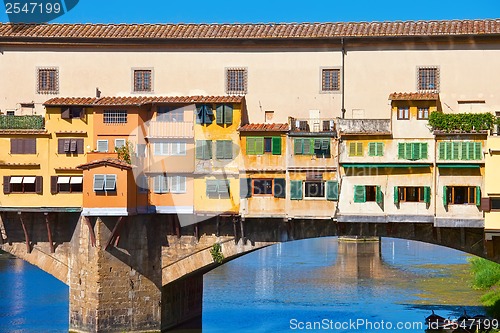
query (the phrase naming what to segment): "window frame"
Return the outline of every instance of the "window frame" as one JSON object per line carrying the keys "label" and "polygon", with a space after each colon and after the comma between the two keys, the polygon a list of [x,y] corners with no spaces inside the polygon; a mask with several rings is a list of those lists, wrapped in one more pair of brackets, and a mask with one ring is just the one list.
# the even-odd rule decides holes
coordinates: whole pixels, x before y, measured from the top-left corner
{"label": "window frame", "polygon": [[[154,93],[154,69],[151,67],[139,67],[131,69],[132,73],[132,93]],[[144,75],[149,73],[149,79],[144,79]],[[139,87],[139,83],[143,82]],[[141,82],[138,81],[141,80]]]}
{"label": "window frame", "polygon": [[[44,66],[36,68],[37,72],[37,81],[36,88],[37,94],[59,94],[59,67],[48,67]],[[42,77],[44,73],[54,73],[53,77],[49,76],[45,79]],[[47,83],[43,83],[44,79],[49,81]]]}
{"label": "window frame", "polygon": [[[397,119],[400,120],[410,120],[410,108],[408,107],[398,107],[397,110]],[[401,113],[402,109],[404,111],[403,114]]]}
{"label": "window frame", "polygon": [[[341,67],[321,67],[320,70],[320,93],[340,93],[341,91],[341,81],[342,83],[341,76]],[[332,79],[330,84],[327,84],[326,77],[326,73],[336,73],[337,78],[336,79],[336,86],[334,83],[333,79]]]}
{"label": "window frame", "polygon": [[[349,142],[346,142],[350,145],[347,148],[347,155],[350,157],[363,157],[364,155],[364,143],[359,141],[353,141]],[[354,147],[354,149],[351,149],[351,147]],[[350,153],[353,152],[353,154]]]}
{"label": "window frame", "polygon": [[417,110],[417,120],[428,120],[430,112],[429,107],[418,107]]}
{"label": "window frame", "polygon": [[[101,139],[96,141],[96,151],[98,152],[105,153],[109,152],[109,141],[106,139]],[[103,143],[105,142],[106,144],[106,150],[104,151],[99,150],[99,144],[100,142]]]}
{"label": "window frame", "polygon": [[120,124],[127,124],[128,122],[128,110],[104,110],[103,113],[103,124],[113,125]]}
{"label": "window frame", "polygon": [[[306,200],[311,200],[326,199],[326,191],[327,193],[326,185],[326,181],[322,180],[306,180],[304,181],[303,182],[303,198]],[[308,185],[315,185],[319,184],[320,186],[320,195],[314,196],[310,196],[310,188],[308,191]],[[322,196],[321,194],[322,191]]]}
{"label": "window frame", "polygon": [[[79,194],[83,193],[83,176],[52,176],[51,179],[51,193],[54,194],[62,193],[64,194],[79,193]],[[58,179],[62,177],[66,177],[69,178],[67,183],[60,183]],[[80,178],[81,182],[74,183],[72,182],[72,178]],[[61,189],[62,186],[67,184],[67,190]]]}
{"label": "window frame", "polygon": [[[440,67],[431,65],[429,66],[417,66],[416,71],[416,77],[417,75],[416,81],[417,91],[422,92],[439,92],[440,88]],[[430,76],[430,71],[435,72]],[[434,87],[429,86],[433,83]],[[428,80],[434,82],[425,82]],[[427,70],[427,73],[422,72]]]}
{"label": "window frame", "polygon": [[[477,190],[478,186],[470,185],[458,186],[460,185],[452,185],[450,186],[446,186],[446,190],[447,204],[450,205],[472,205],[476,206],[480,204],[480,202],[477,202]],[[467,190],[464,199],[467,198],[467,202],[463,201],[464,202],[456,202],[456,192],[457,188],[463,189]],[[471,202],[470,198],[473,198],[473,201]]]}
{"label": "window frame", "polygon": [[[252,196],[263,197],[273,197],[274,195],[274,179],[272,178],[252,178],[252,192],[251,190]],[[256,190],[255,183],[256,181],[261,182],[270,182],[270,184],[269,184],[271,192],[269,193],[255,193],[255,188]]]}
{"label": "window frame", "polygon": [[[226,94],[233,95],[246,95],[248,92],[248,67],[225,67],[225,86]],[[239,74],[238,77],[231,75],[236,75],[241,72],[241,78]]]}

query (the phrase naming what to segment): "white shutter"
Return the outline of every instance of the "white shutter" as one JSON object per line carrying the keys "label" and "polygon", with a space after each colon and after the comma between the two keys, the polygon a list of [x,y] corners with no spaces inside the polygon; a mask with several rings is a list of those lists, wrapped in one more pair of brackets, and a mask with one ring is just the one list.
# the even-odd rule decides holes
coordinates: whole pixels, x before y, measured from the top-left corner
{"label": "white shutter", "polygon": [[108,152],[108,140],[97,140],[97,151],[100,152]]}

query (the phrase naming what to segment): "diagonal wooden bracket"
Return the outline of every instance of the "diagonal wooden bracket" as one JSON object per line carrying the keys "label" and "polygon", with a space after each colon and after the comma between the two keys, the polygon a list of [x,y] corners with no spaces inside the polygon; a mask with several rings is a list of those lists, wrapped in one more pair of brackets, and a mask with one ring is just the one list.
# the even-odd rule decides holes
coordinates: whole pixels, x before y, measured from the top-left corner
{"label": "diagonal wooden bracket", "polygon": [[126,216],[120,216],[117,221],[113,229],[110,237],[107,243],[105,249],[107,250],[112,244],[115,248],[117,246],[120,238],[120,232],[123,225],[126,222],[127,218]]}
{"label": "diagonal wooden bracket", "polygon": [[31,248],[30,241],[26,226],[24,222],[24,217],[23,217],[21,212],[18,212],[18,214],[20,221],[21,222],[25,238],[26,243],[26,247],[27,253],[31,253],[32,249]]}
{"label": "diagonal wooden bracket", "polygon": [[52,234],[50,222],[50,217],[49,213],[44,213],[45,217],[45,221],[47,230],[48,242],[49,242],[50,250],[51,253],[55,253],[55,249],[54,244],[52,238]]}
{"label": "diagonal wooden bracket", "polygon": [[92,247],[96,247],[96,239],[95,235],[94,230],[90,221],[90,218],[87,216],[82,216],[83,221],[87,226],[89,230],[90,239]]}

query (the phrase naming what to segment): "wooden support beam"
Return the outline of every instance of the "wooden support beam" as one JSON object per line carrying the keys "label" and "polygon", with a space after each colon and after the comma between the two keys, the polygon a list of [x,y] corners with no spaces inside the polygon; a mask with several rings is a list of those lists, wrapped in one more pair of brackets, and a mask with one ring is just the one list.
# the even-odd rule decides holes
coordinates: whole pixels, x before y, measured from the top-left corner
{"label": "wooden support beam", "polygon": [[49,213],[44,213],[45,217],[45,221],[47,230],[48,242],[49,242],[50,250],[51,253],[55,253],[55,249],[54,244],[52,238],[52,233],[50,223],[50,217]]}
{"label": "wooden support beam", "polygon": [[117,246],[119,241],[121,228],[127,219],[127,217],[125,216],[120,216],[117,221],[113,229],[110,237],[107,243],[105,248],[106,250],[112,245],[116,247]]}
{"label": "wooden support beam", "polygon": [[90,221],[90,218],[87,216],[82,216],[83,221],[87,226],[89,230],[89,232],[91,244],[92,247],[96,247],[96,239],[95,235],[94,230]]}
{"label": "wooden support beam", "polygon": [[233,216],[232,220],[233,222],[233,228],[234,238],[235,244],[237,244],[239,239],[238,236],[237,224],[237,220],[236,216]]}
{"label": "wooden support beam", "polygon": [[220,215],[217,215],[216,218],[216,237],[219,237],[220,235],[220,219],[221,219]]}
{"label": "wooden support beam", "polygon": [[240,218],[240,226],[241,238],[243,242],[244,245],[246,245],[247,239],[246,241],[244,226],[244,218]]}
{"label": "wooden support beam", "polygon": [[200,224],[196,223],[194,225],[194,237],[196,238],[196,242],[200,241],[199,240],[199,225]]}
{"label": "wooden support beam", "polygon": [[172,218],[175,227],[175,231],[177,238],[181,238],[181,228],[180,223],[176,215],[175,214]]}
{"label": "wooden support beam", "polygon": [[21,212],[18,212],[18,214],[20,221],[21,222],[25,237],[26,245],[26,247],[27,253],[31,253],[31,248],[30,241],[26,226],[24,222],[24,219]]}
{"label": "wooden support beam", "polygon": [[7,241],[8,240],[6,231],[4,223],[4,219],[5,219],[4,213],[0,213],[0,242],[3,244],[5,244]]}

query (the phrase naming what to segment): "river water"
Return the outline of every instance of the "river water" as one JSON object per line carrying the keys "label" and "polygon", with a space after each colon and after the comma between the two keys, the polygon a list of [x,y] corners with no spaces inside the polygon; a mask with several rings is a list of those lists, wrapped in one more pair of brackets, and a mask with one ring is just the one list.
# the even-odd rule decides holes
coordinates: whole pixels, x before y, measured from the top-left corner
{"label": "river water", "polygon": [[[380,243],[367,243],[339,242],[337,238],[324,238],[279,244],[249,254],[221,266],[206,274],[204,279],[203,332],[284,332],[305,331],[358,332],[393,331],[422,333],[423,320],[433,310],[445,317],[459,317],[465,308],[470,315],[484,313],[484,309],[477,306],[479,294],[471,290],[461,276],[450,279],[449,274],[463,271],[468,258],[464,253],[446,248],[423,243],[386,238]],[[68,332],[68,288],[57,280],[38,269],[20,260],[0,255],[0,332],[32,333]]]}

